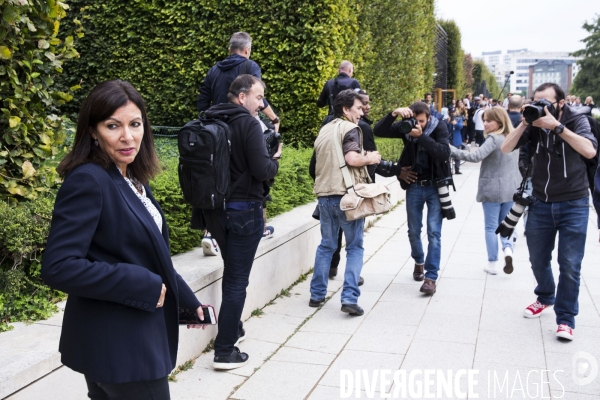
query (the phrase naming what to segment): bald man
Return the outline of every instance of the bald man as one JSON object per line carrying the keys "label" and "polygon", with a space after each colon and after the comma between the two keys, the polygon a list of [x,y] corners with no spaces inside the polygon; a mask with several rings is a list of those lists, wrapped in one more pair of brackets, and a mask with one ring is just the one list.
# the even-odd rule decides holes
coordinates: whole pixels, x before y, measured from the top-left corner
{"label": "bald man", "polygon": [[320,95],[317,101],[317,106],[321,108],[329,105],[329,114],[333,114],[333,101],[339,92],[346,89],[360,89],[360,84],[357,80],[352,78],[354,70],[353,64],[347,60],[343,60],[338,69],[338,75],[337,77],[326,82]]}
{"label": "bald man", "polygon": [[519,95],[512,95],[508,102],[508,114],[514,128],[518,127],[521,121],[521,110],[523,103],[523,98]]}

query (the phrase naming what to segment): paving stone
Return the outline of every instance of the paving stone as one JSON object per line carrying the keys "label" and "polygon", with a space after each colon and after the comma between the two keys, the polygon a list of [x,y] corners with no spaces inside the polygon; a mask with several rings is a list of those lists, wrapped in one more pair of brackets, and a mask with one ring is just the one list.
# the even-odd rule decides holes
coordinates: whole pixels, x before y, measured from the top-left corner
{"label": "paving stone", "polygon": [[[400,366],[403,359],[403,355],[397,354],[375,353],[353,350],[344,349],[338,356],[319,382],[319,385],[332,386],[340,389],[341,381],[341,371],[345,371],[355,376],[357,370],[367,370],[370,378],[368,381],[372,382],[373,374],[375,370],[380,370],[396,371]],[[379,392],[381,388],[378,380],[373,390]],[[389,390],[388,386],[385,391]]]}
{"label": "paving stone", "polygon": [[318,332],[297,332],[284,346],[289,347],[334,354],[338,354],[351,337],[351,335],[345,334],[322,333]]}
{"label": "paving stone", "polygon": [[276,361],[321,365],[329,366],[334,360],[336,358],[336,354],[327,353],[316,351],[307,350],[283,346],[271,358],[271,360]]}
{"label": "paving stone", "polygon": [[295,331],[300,324],[304,321],[304,318],[278,314],[265,313],[264,315],[257,317],[252,317],[244,323],[244,328],[246,332],[246,337],[252,339],[280,344],[284,343]]}
{"label": "paving stone", "polygon": [[501,332],[485,331],[483,330],[479,332],[475,357],[475,362],[488,362],[493,361],[499,364],[544,369],[546,365],[544,354],[543,343],[540,337],[536,335],[532,335],[515,330],[515,332]]}
{"label": "paving stone", "polygon": [[231,396],[231,399],[258,400],[263,400],[268,398],[275,399],[287,399],[292,400],[299,399],[303,399],[307,396],[326,370],[327,366],[313,365],[308,368],[306,364],[284,362],[269,360]]}

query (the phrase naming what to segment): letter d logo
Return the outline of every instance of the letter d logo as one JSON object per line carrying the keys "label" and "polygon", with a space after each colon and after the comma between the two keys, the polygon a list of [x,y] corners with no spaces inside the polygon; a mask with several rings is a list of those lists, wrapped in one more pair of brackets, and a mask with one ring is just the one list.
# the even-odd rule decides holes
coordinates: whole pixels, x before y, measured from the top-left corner
{"label": "letter d logo", "polygon": [[574,354],[572,360],[572,375],[574,383],[581,386],[589,384],[595,379],[598,373],[598,363],[594,356],[586,352],[580,351]]}

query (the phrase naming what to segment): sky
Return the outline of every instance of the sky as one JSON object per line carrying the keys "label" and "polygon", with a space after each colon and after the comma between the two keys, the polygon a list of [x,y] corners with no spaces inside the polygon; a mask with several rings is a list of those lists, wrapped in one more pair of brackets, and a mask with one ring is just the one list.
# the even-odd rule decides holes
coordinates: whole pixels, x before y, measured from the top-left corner
{"label": "sky", "polygon": [[589,35],[582,27],[585,21],[591,22],[596,14],[600,15],[600,0],[439,0],[435,0],[436,8],[436,18],[455,20],[460,29],[462,38],[462,48],[476,58],[484,51],[508,50],[526,48],[532,51],[561,51],[572,52],[586,47],[581,40]]}

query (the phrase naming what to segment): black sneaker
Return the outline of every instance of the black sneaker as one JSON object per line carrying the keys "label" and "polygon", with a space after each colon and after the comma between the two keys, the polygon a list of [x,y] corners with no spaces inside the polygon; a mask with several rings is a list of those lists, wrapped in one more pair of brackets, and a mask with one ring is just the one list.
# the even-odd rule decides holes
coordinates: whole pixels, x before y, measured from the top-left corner
{"label": "black sneaker", "polygon": [[331,267],[329,271],[329,278],[332,279],[337,275],[338,269],[337,267]]}
{"label": "black sneaker", "polygon": [[240,343],[245,340],[246,334],[245,336],[245,331],[242,327],[241,331],[238,336],[238,340],[236,341],[235,346],[236,346]]}
{"label": "black sneaker", "polygon": [[238,368],[243,366],[248,363],[249,357],[247,353],[240,352],[239,348],[235,347],[233,351],[230,355],[226,356],[214,356],[213,364],[213,368],[219,370],[228,370]]}
{"label": "black sneaker", "polygon": [[364,314],[364,310],[359,306],[356,304],[342,304],[341,311],[344,312],[348,313],[351,315],[360,316]]}
{"label": "black sneaker", "polygon": [[314,308],[319,307],[323,305],[326,299],[314,300],[311,298],[309,302],[309,306]]}

